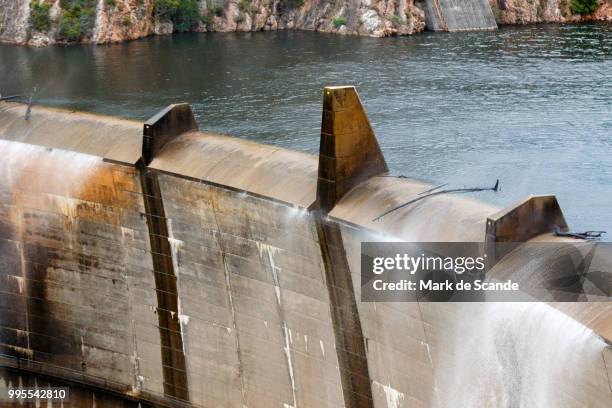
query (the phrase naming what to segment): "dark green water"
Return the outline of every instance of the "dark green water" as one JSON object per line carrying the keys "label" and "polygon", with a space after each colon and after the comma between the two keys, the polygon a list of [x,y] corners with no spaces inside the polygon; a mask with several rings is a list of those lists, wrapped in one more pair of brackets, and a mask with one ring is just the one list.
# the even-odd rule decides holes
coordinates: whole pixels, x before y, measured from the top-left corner
{"label": "dark green water", "polygon": [[306,32],[188,34],[153,38],[107,46],[81,46],[34,49],[8,45],[0,46],[0,93],[28,93],[38,85],[37,102],[141,119],[145,119],[167,104],[180,101],[190,102],[203,129],[311,152],[318,151],[322,88],[326,85],[356,84],[393,172],[435,183],[449,183],[449,187],[493,185],[497,177],[501,180],[501,193],[479,193],[481,199],[505,206],[529,194],[557,193],[572,229],[606,229],[612,233],[612,25],[547,25],[505,28],[495,32],[443,34],[428,33],[410,37],[379,39],[332,36]]}

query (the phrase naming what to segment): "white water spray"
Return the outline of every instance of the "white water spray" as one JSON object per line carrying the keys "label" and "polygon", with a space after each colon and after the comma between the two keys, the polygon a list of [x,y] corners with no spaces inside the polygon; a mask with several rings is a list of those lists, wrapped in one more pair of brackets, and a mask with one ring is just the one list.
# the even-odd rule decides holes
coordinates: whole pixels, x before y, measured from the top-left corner
{"label": "white water spray", "polygon": [[291,331],[287,326],[282,309],[282,305],[280,287],[278,272],[279,268],[276,267],[274,260],[274,255],[278,252],[278,248],[257,241],[257,245],[260,255],[263,260],[265,255],[270,266],[273,282],[275,289],[276,300],[283,331],[284,345],[283,349],[286,357],[292,390],[293,401],[293,405],[284,404],[288,407],[297,408],[296,386],[295,382],[293,362],[291,350],[292,336]]}
{"label": "white water spray", "polygon": [[444,312],[452,321],[440,323],[441,327],[448,323],[434,357],[435,385],[443,407],[555,407],[571,405],[589,394],[591,407],[607,407],[612,401],[602,354],[606,344],[592,331],[546,303],[464,303],[441,306],[431,303],[427,307],[453,307],[453,313]]}

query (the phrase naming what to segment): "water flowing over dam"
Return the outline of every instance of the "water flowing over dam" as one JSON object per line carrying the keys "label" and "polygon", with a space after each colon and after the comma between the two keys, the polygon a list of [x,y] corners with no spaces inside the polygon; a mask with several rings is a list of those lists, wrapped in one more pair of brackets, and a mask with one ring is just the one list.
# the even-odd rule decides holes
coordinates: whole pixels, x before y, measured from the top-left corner
{"label": "water flowing over dam", "polygon": [[497,24],[490,4],[488,0],[426,0],[423,7],[426,17],[427,28],[433,31],[444,31],[453,32],[457,31],[488,30],[497,29]]}
{"label": "water flowing over dam", "polygon": [[[518,244],[513,253],[501,255],[491,274],[498,276],[527,270],[522,266],[535,257],[520,245],[533,241],[568,242],[552,233],[554,227],[568,228],[555,196],[531,196],[503,210],[460,195],[442,194],[399,209],[376,221],[377,216],[432,188],[424,183],[388,175],[387,164],[354,87],[329,87],[324,90],[319,156],[199,131],[188,104],[172,105],[143,122],[33,105],[26,121],[27,105],[0,101],[0,391],[18,383],[33,386],[71,385],[71,406],[260,407],[298,408],[309,407],[421,407],[610,406],[612,399],[612,309],[609,302],[558,303],[565,299],[551,289],[544,303],[362,303],[359,266],[362,241],[507,242]],[[585,283],[577,300],[607,298]],[[555,254],[538,254],[544,261]]]}

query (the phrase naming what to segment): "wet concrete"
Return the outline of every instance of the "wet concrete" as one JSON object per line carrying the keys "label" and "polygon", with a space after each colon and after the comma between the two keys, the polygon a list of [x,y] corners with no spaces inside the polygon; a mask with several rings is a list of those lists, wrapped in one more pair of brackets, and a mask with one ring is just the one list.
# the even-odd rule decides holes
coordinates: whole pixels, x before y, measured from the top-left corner
{"label": "wet concrete", "polygon": [[142,123],[114,117],[47,107],[39,109],[36,105],[32,107],[32,112],[26,120],[27,105],[5,102],[0,105],[0,134],[2,139],[93,155],[109,160],[133,165],[140,159],[143,141]]}
{"label": "wet concrete", "polygon": [[425,0],[423,6],[425,12],[427,28],[433,31],[445,31],[452,32],[461,31],[492,30],[497,29],[497,23],[490,4],[488,0]]}
{"label": "wet concrete", "polygon": [[374,176],[387,173],[388,168],[359,97],[354,87],[325,87],[323,94],[323,107],[317,190],[317,200],[316,207],[328,214],[346,193],[358,185]]}
{"label": "wet concrete", "polygon": [[[360,242],[381,240],[484,241],[487,219],[499,210],[471,199],[449,195],[434,196],[374,221],[377,216],[431,187],[420,182],[384,176],[384,166],[350,166],[321,178],[316,157],[190,130],[165,141],[147,168],[110,159],[105,150],[93,155],[53,145],[69,122],[61,118],[46,147],[43,136],[32,144],[0,139],[0,311],[0,354],[8,361],[21,363],[20,375],[30,378],[43,375],[123,395],[127,405],[134,399],[162,406],[190,405],[204,407],[361,407],[450,406],[448,395],[470,402],[453,381],[471,360],[461,355],[463,349],[480,353],[478,340],[469,336],[470,331],[483,332],[492,346],[482,347],[486,362],[496,361],[499,345],[488,331],[498,323],[478,305],[401,303],[366,303],[360,301]],[[523,348],[522,332],[538,334],[539,342],[558,352],[558,372],[567,372],[565,395],[548,392],[544,396],[567,406],[606,406],[610,399],[605,343],[584,326],[608,336],[611,310],[606,304],[574,304],[564,308],[576,321],[550,308],[505,309],[498,312],[514,323],[515,362],[535,351]],[[321,182],[343,181],[346,188],[335,189],[333,199],[323,206],[317,192]],[[0,110],[0,124],[7,114],[17,135],[34,134],[32,123],[17,121],[11,113]],[[519,324],[521,315],[552,324],[550,335]],[[357,144],[365,132],[345,131],[348,140],[336,139],[328,156],[340,153],[336,143]],[[546,378],[558,379],[546,359],[535,372],[546,390]],[[504,396],[507,391],[494,376],[489,388]],[[545,224],[537,239],[554,240]],[[567,332],[575,333],[562,344],[552,338]],[[83,124],[83,138],[98,128]],[[523,384],[525,398],[536,398]],[[34,109],[33,122],[45,108]],[[497,407],[495,399],[479,405]],[[36,375],[25,367],[36,363]],[[118,404],[110,399],[96,406]],[[581,394],[580,384],[590,390]]]}
{"label": "wet concrete", "polygon": [[180,316],[184,334],[191,401],[204,406],[344,406],[324,271],[313,218],[308,212],[254,196],[200,182],[162,174],[160,179],[173,247],[180,297]]}
{"label": "wet concrete", "polygon": [[[106,389],[83,386],[77,382],[68,383],[64,380],[30,373],[25,373],[21,370],[0,367],[0,392],[3,396],[7,394],[8,389],[17,386],[31,388],[54,387],[69,387],[69,398],[64,401],[54,401],[44,402],[44,406],[47,408],[73,407],[77,408],[98,406],[102,407],[125,408],[153,408],[155,404],[143,402],[135,398],[131,400],[124,395],[120,394],[115,394]],[[0,406],[15,406],[27,408],[37,408],[41,406],[41,402],[26,402],[10,404],[6,400],[0,399]]]}
{"label": "wet concrete", "polygon": [[[2,141],[2,182],[0,203],[3,225],[9,225],[1,239],[2,277],[13,283],[2,287],[2,354],[17,357],[40,364],[41,372],[52,371],[54,376],[87,384],[101,380],[124,393],[145,388],[153,395],[163,393],[158,329],[154,277],[149,247],[149,237],[139,180],[135,169],[102,162],[101,158],[17,143]],[[149,327],[154,329],[155,336],[148,335]]]}
{"label": "wet concrete", "polygon": [[308,208],[315,200],[317,185],[317,160],[315,156],[229,137],[201,132],[189,132],[181,135],[169,143],[163,151],[158,154],[150,164],[149,168],[180,177],[186,177],[219,186],[249,193],[304,208]]}
{"label": "wet concrete", "polygon": [[149,172],[144,168],[140,173],[140,177],[149,234],[157,300],[157,313],[159,321],[160,347],[163,367],[164,393],[169,396],[183,400],[189,400],[189,393],[183,344],[181,326],[179,320],[177,278],[173,266],[173,257],[170,245],[167,223],[162,196],[157,174]]}
{"label": "wet concrete", "polygon": [[363,334],[351,273],[342,239],[341,228],[335,223],[326,221],[319,215],[316,222],[316,226],[326,273],[327,285],[329,295],[331,312],[335,335],[337,353],[344,397],[345,407],[371,407],[373,403],[371,383],[368,366],[368,361],[366,349],[366,339]]}

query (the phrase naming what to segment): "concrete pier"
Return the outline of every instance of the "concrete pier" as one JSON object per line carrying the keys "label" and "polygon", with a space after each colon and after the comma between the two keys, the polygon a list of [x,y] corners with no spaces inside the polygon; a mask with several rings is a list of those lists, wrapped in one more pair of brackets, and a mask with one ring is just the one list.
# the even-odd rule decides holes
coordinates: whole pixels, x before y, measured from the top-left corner
{"label": "concrete pier", "polygon": [[[387,407],[497,406],[517,393],[525,398],[543,398],[554,406],[609,407],[610,401],[612,314],[609,302],[557,304],[538,304],[366,303],[360,301],[360,243],[380,240],[485,242],[486,236],[504,240],[506,226],[537,221],[537,233],[514,236],[519,245],[510,258],[501,256],[495,274],[511,273],[526,257],[520,242],[561,240],[551,232],[563,215],[558,205],[515,206],[510,212],[455,194],[437,195],[373,221],[379,215],[432,187],[420,182],[388,176],[384,159],[354,87],[325,88],[320,157],[199,131],[185,104],[168,108],[145,123],[34,106],[29,121],[24,120],[26,105],[0,102],[0,379],[0,388],[17,382],[67,384],[75,387],[74,407],[96,400],[96,407],[124,406],[293,408],[316,407]],[[492,370],[471,389],[462,389],[455,381],[475,367]],[[550,377],[561,392],[538,382],[539,395],[513,367],[528,366],[541,382]],[[487,401],[471,401],[470,393],[494,394]]]}

